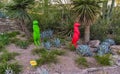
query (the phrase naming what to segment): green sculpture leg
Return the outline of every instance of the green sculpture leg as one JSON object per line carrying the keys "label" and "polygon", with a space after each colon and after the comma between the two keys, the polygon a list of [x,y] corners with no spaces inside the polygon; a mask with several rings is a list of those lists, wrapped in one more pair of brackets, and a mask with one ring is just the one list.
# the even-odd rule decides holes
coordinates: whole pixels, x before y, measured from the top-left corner
{"label": "green sculpture leg", "polygon": [[34,44],[37,46],[40,46],[40,40],[39,42],[40,38],[37,34],[34,33],[33,36],[34,40]]}

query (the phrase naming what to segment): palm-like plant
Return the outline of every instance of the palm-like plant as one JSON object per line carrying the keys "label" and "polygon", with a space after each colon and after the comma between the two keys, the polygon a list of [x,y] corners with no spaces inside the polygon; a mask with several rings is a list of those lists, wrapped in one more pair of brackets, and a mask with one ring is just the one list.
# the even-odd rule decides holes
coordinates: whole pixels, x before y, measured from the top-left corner
{"label": "palm-like plant", "polygon": [[97,18],[99,13],[100,13],[101,7],[100,9],[100,5],[98,1],[99,0],[73,0],[73,3],[74,7],[73,7],[77,14],[81,23],[85,25],[85,32],[84,36],[85,42],[88,42],[90,39],[90,25],[93,24],[93,23],[96,19]]}
{"label": "palm-like plant", "polygon": [[28,21],[29,23],[30,21],[30,17],[27,12],[27,11],[30,7],[30,5],[34,3],[34,0],[13,0],[13,3],[11,3],[7,6],[6,7],[7,11],[8,10],[9,15],[16,19],[19,26],[21,27],[22,31],[24,31],[28,37],[29,35],[30,37],[30,34],[27,28]]}

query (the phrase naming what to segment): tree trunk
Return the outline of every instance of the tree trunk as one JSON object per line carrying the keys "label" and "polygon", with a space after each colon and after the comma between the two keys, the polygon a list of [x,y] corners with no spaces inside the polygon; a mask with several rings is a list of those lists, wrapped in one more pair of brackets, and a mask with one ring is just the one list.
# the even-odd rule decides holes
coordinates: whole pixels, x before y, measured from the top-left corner
{"label": "tree trunk", "polygon": [[89,42],[90,38],[90,25],[86,25],[88,26],[85,26],[84,37],[84,39],[85,43]]}

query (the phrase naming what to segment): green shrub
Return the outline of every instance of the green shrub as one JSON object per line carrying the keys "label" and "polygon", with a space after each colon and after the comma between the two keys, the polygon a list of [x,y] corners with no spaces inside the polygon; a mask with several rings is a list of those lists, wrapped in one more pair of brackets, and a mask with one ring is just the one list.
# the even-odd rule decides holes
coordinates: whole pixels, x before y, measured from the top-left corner
{"label": "green shrub", "polygon": [[74,45],[70,43],[69,45],[69,49],[72,51],[76,51],[76,49]]}
{"label": "green shrub", "polygon": [[58,55],[62,55],[66,53],[65,52],[61,50],[51,50],[49,51],[43,48],[41,49],[35,49],[33,50],[33,54],[36,54],[40,55],[40,58],[36,60],[39,66],[40,65],[53,63],[56,63],[57,61],[57,57]]}
{"label": "green shrub", "polygon": [[5,74],[5,72],[8,68],[9,69],[13,70],[14,74],[19,74],[20,71],[21,73],[22,67],[22,66],[17,63],[13,63],[9,64],[5,62],[6,63],[0,63],[0,74]]}
{"label": "green shrub", "polygon": [[0,55],[0,58],[1,62],[4,61],[9,61],[15,58],[15,56],[20,55],[18,53],[12,52],[13,53],[8,52],[4,52],[4,53]]}
{"label": "green shrub", "polygon": [[20,32],[19,31],[16,31],[12,32],[6,33],[10,38],[15,37],[15,36],[20,34]]}
{"label": "green shrub", "polygon": [[100,40],[105,40],[107,38],[108,34],[109,24],[108,25],[107,20],[101,19],[99,19],[96,23],[91,26],[91,35],[90,33],[91,37],[90,35],[91,40],[97,40],[95,39]]}
{"label": "green shrub", "polygon": [[111,64],[110,61],[110,54],[104,54],[106,55],[100,56],[96,55],[95,58],[99,64],[103,65],[104,66],[109,66]]}
{"label": "green shrub", "polygon": [[117,45],[118,44],[119,46],[120,43],[120,35],[114,38],[114,39]]}
{"label": "green shrub", "polygon": [[75,61],[79,67],[80,66],[88,67],[88,66],[86,58],[82,57],[78,57]]}
{"label": "green shrub", "polygon": [[65,53],[65,51],[61,50],[51,50],[50,53],[52,53],[56,55],[64,55]]}
{"label": "green shrub", "polygon": [[47,50],[43,48],[36,48],[32,50],[33,55],[34,54],[39,54],[37,55],[47,53]]}
{"label": "green shrub", "polygon": [[17,40],[19,41],[15,42],[16,45],[23,49],[27,49],[28,45],[29,47],[29,42],[27,41]]}
{"label": "green shrub", "polygon": [[28,39],[29,44],[33,43],[34,42],[33,38],[29,38],[31,39]]}
{"label": "green shrub", "polygon": [[0,42],[0,52],[4,47],[4,46],[2,42]]}
{"label": "green shrub", "polygon": [[41,54],[51,53],[57,55],[64,55],[65,53],[65,51],[61,50],[51,50],[49,51],[44,48],[36,48],[32,50],[33,55],[34,54],[36,54],[41,55],[39,54],[43,55]]}
{"label": "green shrub", "polygon": [[10,43],[16,43],[21,40],[17,38],[12,37],[14,38],[10,38]]}
{"label": "green shrub", "polygon": [[23,34],[22,33],[21,37],[25,37],[27,35]]}
{"label": "green shrub", "polygon": [[5,34],[1,34],[0,37],[0,42],[4,45],[5,45],[9,44],[10,40],[9,41],[9,36]]}
{"label": "green shrub", "polygon": [[57,61],[57,56],[54,54],[48,52],[43,54],[40,56],[42,57],[36,60],[39,66],[40,65],[47,64],[56,63]]}

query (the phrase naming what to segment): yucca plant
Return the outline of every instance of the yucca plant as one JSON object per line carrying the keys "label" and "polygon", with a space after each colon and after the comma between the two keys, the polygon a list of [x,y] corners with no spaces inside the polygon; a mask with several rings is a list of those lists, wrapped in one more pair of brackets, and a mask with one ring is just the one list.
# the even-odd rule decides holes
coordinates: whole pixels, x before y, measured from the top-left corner
{"label": "yucca plant", "polygon": [[8,11],[8,15],[16,19],[17,23],[22,30],[23,31],[25,32],[28,37],[30,37],[30,34],[27,27],[28,22],[31,22],[31,18],[28,14],[28,12],[27,14],[28,10],[31,6],[30,5],[34,3],[34,0],[13,0],[13,3],[11,3],[6,6],[6,10]]}
{"label": "yucca plant", "polygon": [[80,22],[81,23],[85,25],[85,29],[84,36],[85,42],[88,42],[90,39],[90,25],[92,25],[97,18],[99,14],[101,9],[99,3],[99,1],[97,0],[73,0],[73,5],[74,5],[73,9],[76,13],[79,18]]}

